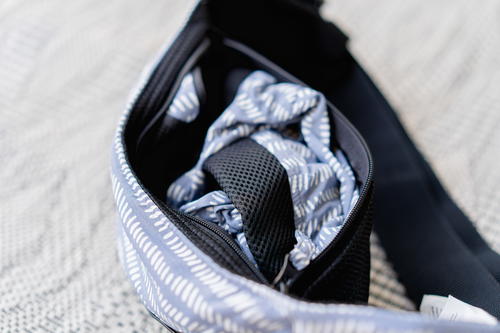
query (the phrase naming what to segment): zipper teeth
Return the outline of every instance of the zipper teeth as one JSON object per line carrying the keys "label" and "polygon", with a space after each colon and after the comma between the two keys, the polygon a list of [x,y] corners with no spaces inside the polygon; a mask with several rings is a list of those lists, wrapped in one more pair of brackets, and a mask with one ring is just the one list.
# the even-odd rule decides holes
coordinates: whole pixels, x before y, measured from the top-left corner
{"label": "zipper teeth", "polygon": [[232,248],[245,263],[260,281],[266,284],[269,284],[262,274],[249,259],[243,252],[241,249],[232,238],[230,238],[226,232],[222,231],[215,225],[211,223],[192,215],[186,214],[181,214],[194,222],[203,226],[222,239]]}
{"label": "zipper teeth", "polygon": [[237,244],[226,232],[222,231],[219,227],[212,223],[206,221],[197,217],[172,209],[168,207],[162,202],[158,200],[153,196],[150,196],[151,199],[164,215],[168,217],[174,215],[177,219],[179,215],[187,218],[197,224],[202,226],[218,238],[220,239],[233,250],[248,267],[255,277],[262,283],[266,285],[270,285],[268,281],[243,252]]}

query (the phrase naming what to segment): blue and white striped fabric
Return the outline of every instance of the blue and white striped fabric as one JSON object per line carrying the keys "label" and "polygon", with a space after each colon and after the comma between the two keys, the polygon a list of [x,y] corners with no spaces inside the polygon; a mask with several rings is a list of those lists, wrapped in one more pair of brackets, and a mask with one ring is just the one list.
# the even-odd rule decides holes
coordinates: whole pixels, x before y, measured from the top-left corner
{"label": "blue and white striped fabric", "polygon": [[[188,333],[203,332],[286,332],[391,333],[397,332],[404,333],[500,333],[500,327],[431,319],[418,314],[399,311],[391,311],[365,306],[334,304],[324,304],[301,301],[278,292],[262,284],[257,283],[232,273],[216,264],[212,259],[194,245],[163,213],[138,181],[129,164],[124,137],[124,129],[136,98],[141,92],[154,68],[155,62],[143,74],[116,131],[112,153],[112,176],[113,191],[118,211],[118,225],[119,233],[118,246],[120,259],[133,286],[147,309],[156,315],[163,323],[180,332]],[[166,48],[158,58],[165,56]]]}
{"label": "blue and white striped fabric", "polygon": [[[348,214],[358,198],[358,189],[352,169],[340,149],[330,150],[331,133],[328,112],[324,96],[318,92],[306,87],[290,83],[277,83],[276,79],[267,73],[256,70],[243,80],[232,103],[209,128],[200,158],[194,168],[182,176],[170,186],[167,195],[168,203],[185,212],[196,215],[218,224],[235,237],[246,254],[253,259],[244,236],[241,216],[225,193],[221,191],[203,193],[204,185],[204,175],[201,169],[204,162],[208,157],[240,138],[249,137],[264,147],[278,159],[287,172],[293,201],[297,243],[291,253],[290,260],[297,269],[303,269],[331,242],[341,228]],[[183,81],[172,105],[185,105],[186,95],[194,91],[192,77],[188,75]],[[299,125],[299,133],[292,133],[293,138],[288,135],[291,125]],[[191,108],[192,115],[182,114],[192,120],[200,111],[196,108]]]}

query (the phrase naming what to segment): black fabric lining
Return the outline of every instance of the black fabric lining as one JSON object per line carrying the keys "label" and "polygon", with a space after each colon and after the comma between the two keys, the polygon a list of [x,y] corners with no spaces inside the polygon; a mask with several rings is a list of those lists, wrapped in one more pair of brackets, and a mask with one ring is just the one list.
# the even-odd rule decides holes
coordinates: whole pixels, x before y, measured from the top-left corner
{"label": "black fabric lining", "polygon": [[353,64],[352,58],[345,46],[347,38],[336,26],[322,19],[318,10],[305,1],[289,0],[213,0],[204,2],[210,14],[212,27],[222,32],[229,37],[249,46],[286,70],[308,83],[313,82],[322,82],[321,88],[331,87],[341,82]]}
{"label": "black fabric lining", "polygon": [[293,205],[287,173],[276,157],[259,144],[250,139],[241,139],[209,157],[203,165],[204,170],[211,174],[236,207],[242,216],[243,230],[249,247],[260,269],[271,283],[282,267],[287,254],[292,250],[295,243]]}
{"label": "black fabric lining", "polygon": [[[264,69],[274,75],[281,81],[288,81],[299,83],[291,76],[265,59],[254,59],[255,54],[248,54],[225,45],[216,37],[212,36],[211,46],[199,61],[198,65],[201,69],[206,95],[206,101],[202,104],[199,116],[192,122],[187,124],[167,116],[163,117],[159,125],[151,128],[152,132],[145,141],[147,145],[140,150],[132,161],[132,165],[149,190],[156,196],[163,199],[168,185],[196,163],[209,125],[213,122],[228,105],[232,99],[228,86],[233,87],[233,94],[238,84],[238,80],[227,81],[229,73],[237,70],[247,73],[257,69]],[[328,103],[332,128],[332,150],[337,146],[344,150],[362,186],[368,176],[368,164],[369,156],[363,146],[362,139],[354,133],[353,129],[346,124],[346,120],[332,104]],[[170,142],[181,142],[184,144],[170,144]]]}

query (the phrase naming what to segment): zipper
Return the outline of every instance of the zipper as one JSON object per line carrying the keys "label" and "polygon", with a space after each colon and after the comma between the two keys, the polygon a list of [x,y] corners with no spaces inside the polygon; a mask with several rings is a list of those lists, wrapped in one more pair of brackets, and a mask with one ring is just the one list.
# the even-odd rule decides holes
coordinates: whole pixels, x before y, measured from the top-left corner
{"label": "zipper", "polygon": [[201,226],[208,230],[219,238],[223,241],[241,258],[243,263],[247,266],[259,281],[264,284],[269,285],[269,283],[254,263],[253,264],[247,256],[244,253],[234,239],[229,236],[225,231],[213,223],[208,222],[202,219],[192,215],[181,213],[185,217]]}
{"label": "zipper", "polygon": [[[244,253],[234,239],[231,238],[225,231],[215,224],[206,221],[198,217],[174,210],[168,207],[162,202],[158,200],[153,196],[149,197],[160,210],[163,213],[168,217],[173,215],[176,217],[182,216],[190,220],[203,228],[218,239],[231,248],[234,252],[241,259],[240,263],[244,263],[252,273],[254,278],[261,283],[270,286],[270,284],[260,271],[258,269],[255,264],[251,262],[249,258]],[[177,223],[173,222],[174,226]],[[141,184],[141,187],[145,188]]]}

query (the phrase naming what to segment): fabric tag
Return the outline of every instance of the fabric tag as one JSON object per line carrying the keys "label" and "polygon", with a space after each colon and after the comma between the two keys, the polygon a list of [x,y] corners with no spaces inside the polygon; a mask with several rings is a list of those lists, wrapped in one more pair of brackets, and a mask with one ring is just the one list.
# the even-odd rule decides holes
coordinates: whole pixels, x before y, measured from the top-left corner
{"label": "fabric tag", "polygon": [[420,307],[420,312],[436,319],[440,319],[456,321],[462,321],[486,324],[495,325],[499,322],[494,317],[482,309],[471,305],[460,300],[450,295],[446,297],[434,295],[424,295]]}

